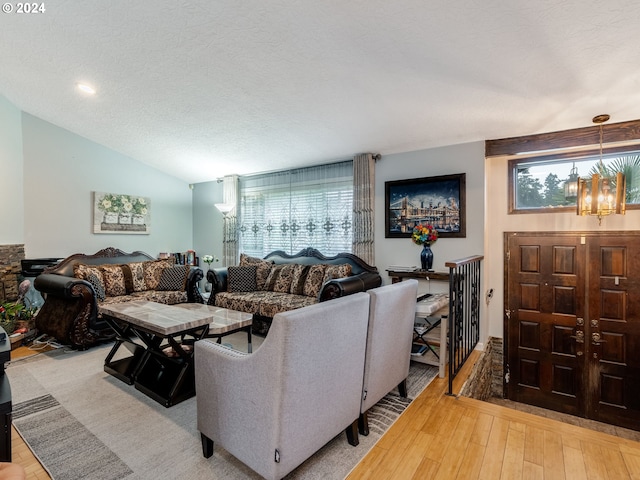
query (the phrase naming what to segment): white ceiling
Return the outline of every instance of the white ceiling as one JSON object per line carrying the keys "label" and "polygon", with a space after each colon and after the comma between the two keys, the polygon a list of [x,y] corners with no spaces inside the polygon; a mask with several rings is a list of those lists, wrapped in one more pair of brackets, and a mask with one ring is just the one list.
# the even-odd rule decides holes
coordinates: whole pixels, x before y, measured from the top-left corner
{"label": "white ceiling", "polygon": [[[23,110],[191,183],[207,181],[232,173],[244,174],[345,159],[364,151],[387,153],[589,126],[595,114],[610,113],[613,123],[640,118],[640,3],[636,0],[356,0],[44,0],[44,14],[0,14],[0,94]],[[92,97],[80,94],[74,85],[79,82],[91,83],[98,92]]]}

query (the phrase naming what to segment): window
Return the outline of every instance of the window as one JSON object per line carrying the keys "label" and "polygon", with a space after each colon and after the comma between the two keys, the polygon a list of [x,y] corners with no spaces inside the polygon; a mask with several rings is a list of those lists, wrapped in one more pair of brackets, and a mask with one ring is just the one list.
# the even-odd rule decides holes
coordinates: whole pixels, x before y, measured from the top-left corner
{"label": "window", "polygon": [[353,161],[339,163],[240,178],[240,200],[239,247],[240,251],[260,258],[275,250],[281,250],[293,255],[306,247],[313,247],[329,257],[341,252],[350,252],[352,248]]}
{"label": "window", "polygon": [[[615,173],[622,172],[626,179],[626,209],[640,209],[640,120],[624,122],[548,133],[485,141],[485,158],[508,158],[509,174],[509,213],[545,213],[576,210],[576,189],[571,188],[571,182],[579,177],[585,179],[596,173],[615,178]],[[603,166],[600,165],[601,145]]]}
{"label": "window", "polygon": [[538,159],[510,160],[510,166],[513,206],[514,212],[538,212],[542,210],[549,211],[564,207],[575,209],[578,177],[589,178],[595,173],[603,173],[608,176],[614,177],[616,172],[621,172],[625,174],[627,183],[626,194],[626,201],[627,205],[640,203],[640,151],[603,155],[601,169],[599,155],[589,155],[577,158],[563,159],[554,158],[543,160]]}

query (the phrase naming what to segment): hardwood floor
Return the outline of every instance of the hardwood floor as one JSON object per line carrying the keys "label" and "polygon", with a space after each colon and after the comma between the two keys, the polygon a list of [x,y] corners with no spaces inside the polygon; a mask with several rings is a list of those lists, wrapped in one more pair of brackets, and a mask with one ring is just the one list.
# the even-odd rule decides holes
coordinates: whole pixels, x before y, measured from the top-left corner
{"label": "hardwood floor", "polygon": [[[494,404],[461,397],[446,396],[447,379],[436,379],[408,408],[404,413],[347,477],[348,480],[365,479],[490,479],[566,479],[627,479],[640,478],[640,443],[635,441],[546,418]],[[51,479],[14,429],[12,437],[13,461],[22,465],[27,472],[27,479]],[[458,391],[479,354],[475,351],[454,383],[454,391]]]}
{"label": "hardwood floor", "polygon": [[[410,406],[348,476],[348,480],[365,479],[490,479],[609,479],[613,480],[640,478],[640,443],[635,441],[493,404],[463,397],[446,396],[447,379],[436,379]],[[465,371],[469,369],[479,354],[475,353],[465,366]],[[454,384],[454,392],[459,391],[464,374]]]}

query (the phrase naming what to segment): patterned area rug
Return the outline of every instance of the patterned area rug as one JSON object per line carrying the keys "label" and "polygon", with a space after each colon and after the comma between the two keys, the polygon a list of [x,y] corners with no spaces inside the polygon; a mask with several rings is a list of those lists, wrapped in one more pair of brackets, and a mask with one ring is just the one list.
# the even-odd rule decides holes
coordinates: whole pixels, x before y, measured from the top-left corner
{"label": "patterned area rug", "polygon": [[[195,397],[167,409],[133,388],[103,372],[103,363],[110,346],[103,346],[83,352],[57,350],[12,362],[7,369],[13,394],[14,424],[19,433],[55,480],[93,479],[114,480],[196,478],[219,479],[251,479],[260,477],[222,449],[216,448],[212,459],[202,457],[200,438],[196,428],[196,408]],[[343,479],[409,404],[437,374],[437,368],[412,362],[408,385],[408,400],[392,392],[369,411],[370,436],[360,436],[360,446],[353,448],[347,442],[344,433],[336,437],[289,475],[287,479]],[[239,335],[240,343],[246,337]]]}

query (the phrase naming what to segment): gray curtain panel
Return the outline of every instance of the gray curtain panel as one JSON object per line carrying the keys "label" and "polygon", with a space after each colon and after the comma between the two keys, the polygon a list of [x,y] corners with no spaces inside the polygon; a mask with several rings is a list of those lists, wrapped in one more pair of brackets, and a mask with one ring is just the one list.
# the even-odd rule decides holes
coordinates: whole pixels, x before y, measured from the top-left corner
{"label": "gray curtain panel", "polygon": [[223,195],[225,204],[231,204],[236,206],[225,216],[223,223],[223,266],[233,266],[238,264],[238,249],[237,226],[238,205],[239,193],[239,188],[238,175],[230,175],[223,178]]}
{"label": "gray curtain panel", "polygon": [[355,156],[353,160],[353,179],[354,183],[353,187],[353,230],[352,253],[356,255],[371,265],[375,265],[374,244],[374,210],[375,188],[375,159],[373,154],[369,153],[363,153]]}

